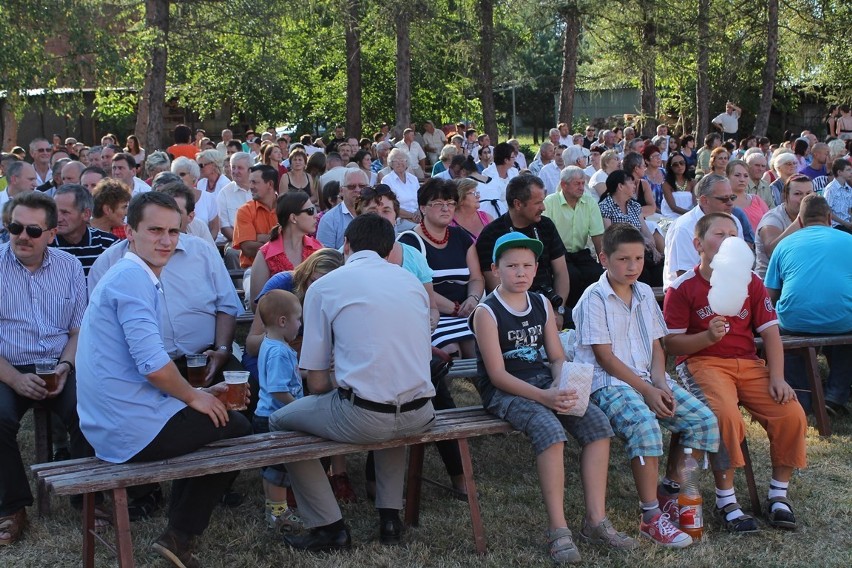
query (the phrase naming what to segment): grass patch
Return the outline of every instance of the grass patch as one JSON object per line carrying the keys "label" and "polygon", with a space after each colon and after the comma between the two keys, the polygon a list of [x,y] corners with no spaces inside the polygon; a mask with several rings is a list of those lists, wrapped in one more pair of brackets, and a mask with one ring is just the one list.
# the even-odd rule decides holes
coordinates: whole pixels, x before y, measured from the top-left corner
{"label": "grass patch", "polygon": [[[292,566],[303,567],[459,567],[552,566],[544,550],[545,517],[531,447],[523,435],[515,434],[472,440],[471,447],[489,550],[487,556],[479,557],[474,550],[467,506],[425,483],[420,526],[408,532],[402,547],[381,547],[377,542],[377,515],[367,500],[343,507],[344,516],[352,531],[354,549],[348,554],[316,556],[293,552],[265,528],[262,518],[262,492],[258,470],[243,471],[234,488],[246,495],[246,502],[235,510],[217,509],[199,548],[204,567]],[[606,567],[637,566],[680,566],[703,567],[737,566],[766,568],[798,566],[845,567],[852,566],[852,495],[847,486],[852,474],[852,419],[833,421],[835,434],[829,439],[820,438],[813,427],[808,430],[809,468],[796,473],[791,486],[791,495],[801,527],[795,534],[766,529],[757,535],[738,537],[725,533],[712,515],[708,515],[705,541],[682,551],[664,550],[645,542],[637,551],[618,553],[579,544],[585,565]],[[21,543],[0,550],[0,567],[79,567],[82,541],[79,513],[72,510],[66,499],[53,498],[53,515],[39,520],[31,507],[32,524]],[[612,445],[609,473],[608,512],[616,527],[636,537],[638,532],[638,501],[622,443],[616,439]],[[579,456],[575,443],[569,443],[565,451],[566,477],[565,507],[569,524],[576,535],[584,514],[578,470]],[[161,511],[152,519],[133,524],[134,555],[139,566],[166,566],[148,547],[166,525],[165,513]],[[757,423],[748,423],[748,437],[761,497],[765,498],[770,473],[766,435]],[[459,406],[479,404],[478,396],[468,381],[454,381],[453,392]],[[19,437],[25,462],[34,456],[31,412],[24,420]],[[428,449],[425,466],[426,476],[444,483],[446,476],[436,450]],[[349,473],[359,495],[363,496],[363,453],[349,456]],[[116,566],[115,559],[99,544],[95,563],[99,566]],[[701,478],[705,502],[713,503],[712,476],[706,471]],[[748,502],[744,478],[738,473],[736,483],[741,502]]]}

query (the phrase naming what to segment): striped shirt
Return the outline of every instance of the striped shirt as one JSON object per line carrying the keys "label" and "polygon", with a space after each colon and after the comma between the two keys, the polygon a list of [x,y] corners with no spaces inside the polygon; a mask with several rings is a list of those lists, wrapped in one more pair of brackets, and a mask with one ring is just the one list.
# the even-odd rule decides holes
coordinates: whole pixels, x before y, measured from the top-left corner
{"label": "striped shirt", "polygon": [[53,242],[50,246],[55,247],[76,257],[83,266],[84,273],[87,277],[91,267],[95,261],[106,249],[119,240],[117,236],[89,226],[81,241],[75,244],[70,243],[64,238],[57,234]]}
{"label": "striped shirt", "polygon": [[32,365],[37,358],[48,357],[59,358],[68,340],[70,331],[79,329],[87,303],[86,282],[80,262],[71,254],[52,248],[46,248],[43,263],[35,272],[31,272],[18,261],[8,244],[0,246],[0,281],[3,287],[0,297],[0,356],[13,365]]}

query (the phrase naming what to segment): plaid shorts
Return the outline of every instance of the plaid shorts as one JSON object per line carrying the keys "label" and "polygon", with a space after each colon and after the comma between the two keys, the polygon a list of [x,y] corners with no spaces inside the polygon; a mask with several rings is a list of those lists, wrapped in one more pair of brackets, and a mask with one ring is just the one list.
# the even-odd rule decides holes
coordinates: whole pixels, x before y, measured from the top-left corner
{"label": "plaid shorts", "polygon": [[[598,407],[590,404],[582,417],[559,414],[537,402],[524,397],[513,395],[496,389],[489,403],[485,406],[486,410],[498,417],[507,421],[515,428],[528,436],[537,455],[556,443],[563,443],[567,441],[566,431],[573,436],[581,447],[598,440],[613,437],[613,432],[608,419]],[[524,381],[541,389],[549,389],[553,381],[549,374],[541,374]]]}
{"label": "plaid shorts", "polygon": [[677,384],[669,384],[677,404],[674,417],[659,419],[648,407],[640,393],[628,386],[616,386],[604,387],[592,393],[591,398],[609,418],[616,435],[625,440],[629,459],[641,456],[657,457],[663,455],[661,424],[671,431],[680,433],[682,446],[710,452],[717,451],[720,439],[716,417],[704,403]]}

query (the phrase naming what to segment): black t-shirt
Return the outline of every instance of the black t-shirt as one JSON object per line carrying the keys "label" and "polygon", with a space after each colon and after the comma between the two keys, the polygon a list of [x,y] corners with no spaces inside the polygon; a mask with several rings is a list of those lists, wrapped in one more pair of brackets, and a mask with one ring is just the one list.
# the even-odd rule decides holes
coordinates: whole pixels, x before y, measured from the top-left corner
{"label": "black t-shirt", "polygon": [[540,240],[544,245],[542,254],[539,259],[538,270],[531,289],[536,291],[541,285],[553,286],[553,273],[550,261],[566,256],[566,250],[553,221],[543,216],[539,222],[524,228],[514,228],[508,213],[506,213],[488,224],[482,231],[476,243],[476,247],[481,269],[483,273],[491,271],[492,257],[495,244],[498,238],[505,234],[513,231],[521,233],[528,237]]}

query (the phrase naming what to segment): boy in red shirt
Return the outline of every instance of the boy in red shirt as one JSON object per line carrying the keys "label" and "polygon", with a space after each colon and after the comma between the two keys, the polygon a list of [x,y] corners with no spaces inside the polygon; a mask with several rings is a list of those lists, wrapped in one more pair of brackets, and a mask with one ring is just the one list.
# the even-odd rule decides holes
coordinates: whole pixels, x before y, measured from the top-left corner
{"label": "boy in red shirt", "polygon": [[[772,473],[766,511],[769,524],[777,528],[796,529],[796,520],[786,494],[793,470],[806,466],[805,438],[806,418],[793,390],[784,380],[783,351],[775,312],[762,281],[754,273],[748,288],[749,295],[737,316],[727,318],[716,315],[709,306],[708,296],[712,271],[710,264],[724,239],[737,236],[737,227],[731,215],[724,213],[710,213],[696,224],[694,244],[701,257],[700,265],[680,276],[667,291],[664,303],[664,314],[669,333],[665,341],[668,354],[677,356],[678,374],[686,387],[705,401],[717,416],[722,441],[718,453],[710,456],[716,484],[716,509],[727,529],[735,533],[753,532],[759,529],[754,519],[742,511],[734,492],[734,469],[745,465],[740,447],[745,435],[745,426],[738,405],[742,405],[766,430],[769,438]],[[767,362],[757,358],[753,333],[759,333],[764,342]]]}

